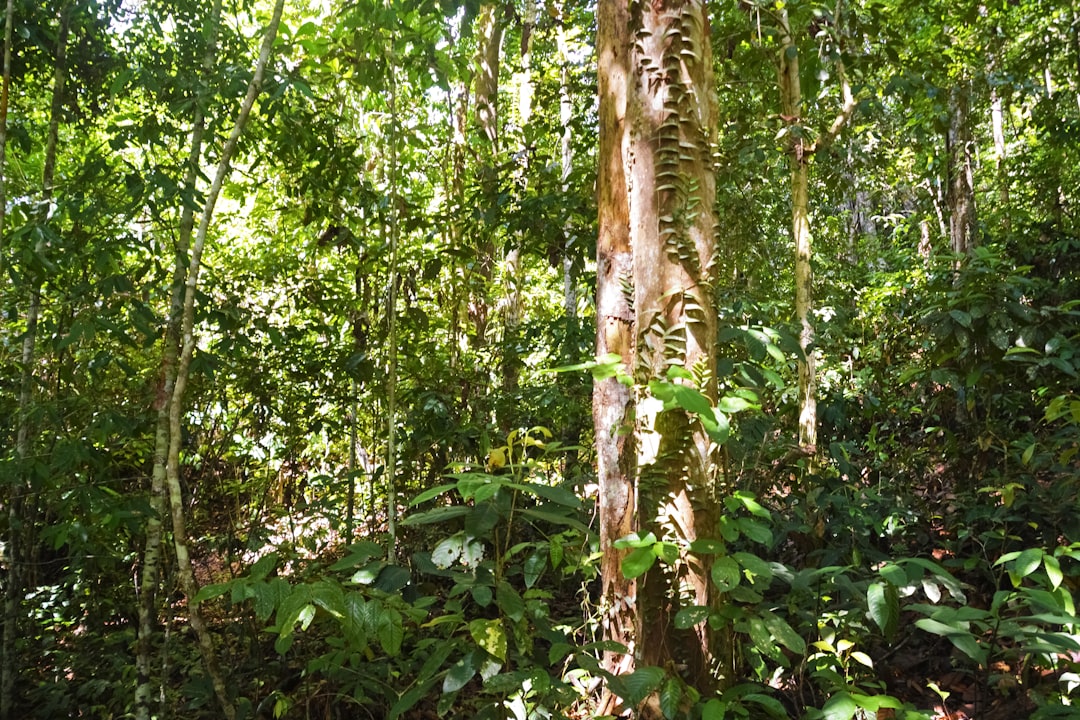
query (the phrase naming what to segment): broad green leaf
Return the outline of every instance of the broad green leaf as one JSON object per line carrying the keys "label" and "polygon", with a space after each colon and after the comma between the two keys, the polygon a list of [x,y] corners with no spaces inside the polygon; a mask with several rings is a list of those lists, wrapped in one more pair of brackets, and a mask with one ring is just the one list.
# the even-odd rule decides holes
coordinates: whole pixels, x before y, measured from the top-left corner
{"label": "broad green leaf", "polygon": [[518,592],[506,581],[500,581],[497,586],[495,595],[497,604],[500,611],[509,618],[515,621],[519,621],[523,619],[525,611],[525,604]]}
{"label": "broad green leaf", "polygon": [[542,547],[534,550],[525,560],[523,564],[523,575],[526,587],[530,588],[534,586],[546,567],[549,553]]}
{"label": "broad green leaf", "polygon": [[826,720],[851,720],[859,710],[859,706],[847,691],[842,691],[833,695],[825,704],[822,709]]}
{"label": "broad green leaf", "polygon": [[727,711],[728,703],[715,698],[713,698],[706,702],[702,710],[702,720],[722,720],[726,717]]}
{"label": "broad green leaf", "polygon": [[472,653],[468,653],[450,668],[443,682],[442,692],[445,694],[450,693],[455,693],[466,685],[476,675],[476,668],[474,664],[474,657]]}
{"label": "broad green leaf", "polygon": [[639,548],[635,549],[622,560],[621,567],[624,577],[631,579],[641,576],[651,568],[657,558],[650,548]]}
{"label": "broad green leaf", "polygon": [[613,691],[623,699],[626,705],[632,707],[638,705],[659,688],[665,677],[664,669],[650,666],[636,669],[633,673],[617,676],[610,683]]}
{"label": "broad green leaf", "polygon": [[988,653],[985,647],[980,646],[977,640],[966,627],[950,625],[931,618],[921,618],[915,622],[917,627],[933,634],[946,637],[962,652],[975,662],[985,664]]}
{"label": "broad green leaf", "polygon": [[1063,573],[1060,567],[1060,564],[1057,558],[1048,554],[1044,554],[1043,559],[1043,565],[1052,589],[1055,590],[1060,586],[1063,581]]}
{"label": "broad green leaf", "polygon": [[456,505],[450,506],[439,507],[423,512],[410,515],[401,520],[401,524],[405,526],[409,526],[444,523],[450,520],[462,517],[468,514],[471,510],[471,507]]}
{"label": "broad green leaf", "polygon": [[677,716],[680,704],[683,698],[683,685],[676,677],[668,677],[662,685],[659,694],[659,703],[661,711],[666,718],[672,719]]}
{"label": "broad green leaf", "polygon": [[380,645],[388,657],[396,657],[400,652],[404,636],[403,619],[399,611],[393,608],[386,608],[379,618],[376,632]]}
{"label": "broad green leaf", "polygon": [[772,566],[767,562],[756,555],[745,552],[737,552],[732,555],[740,564],[744,569],[752,583],[759,579],[767,581],[773,579],[773,573]]}
{"label": "broad green leaf", "polygon": [[751,518],[736,518],[736,523],[740,532],[746,537],[753,541],[766,546],[771,545],[773,538],[772,532],[766,525]]}
{"label": "broad green leaf", "polygon": [[409,505],[414,506],[435,498],[440,496],[447,492],[456,488],[458,484],[445,484],[434,487],[424,491],[419,494],[410,501]]}
{"label": "broad green leaf", "polygon": [[887,582],[874,582],[867,588],[867,603],[870,617],[882,632],[887,641],[892,639],[898,627],[900,609],[899,604],[899,595],[894,585]]}
{"label": "broad green leaf", "polygon": [[770,611],[763,611],[762,617],[768,629],[774,638],[794,653],[802,655],[806,654],[806,642],[790,625],[787,621]]}
{"label": "broad green leaf", "polygon": [[497,619],[476,619],[469,623],[470,634],[478,646],[497,659],[502,662],[506,662],[507,646],[507,638],[501,622]]}
{"label": "broad green leaf", "polygon": [[715,559],[712,565],[711,572],[711,577],[719,592],[727,592],[739,584],[741,577],[741,572],[739,564],[733,557],[723,556]]}
{"label": "broad green leaf", "polygon": [[776,640],[762,617],[750,617],[748,624],[748,634],[756,649],[763,655],[777,662],[783,662],[783,656],[777,645]]}
{"label": "broad green leaf", "polygon": [[687,629],[703,622],[707,620],[710,614],[709,608],[704,606],[691,606],[680,609],[676,614],[674,621],[674,626],[678,629]]}

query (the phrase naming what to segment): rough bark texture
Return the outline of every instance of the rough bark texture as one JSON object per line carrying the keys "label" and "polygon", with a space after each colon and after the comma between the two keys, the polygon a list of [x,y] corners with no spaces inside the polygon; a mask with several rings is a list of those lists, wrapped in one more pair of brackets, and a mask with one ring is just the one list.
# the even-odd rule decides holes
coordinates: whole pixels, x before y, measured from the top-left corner
{"label": "rough bark texture", "polygon": [[949,125],[947,133],[948,165],[948,185],[946,199],[949,212],[949,233],[952,252],[959,255],[966,255],[977,242],[976,233],[976,211],[973,182],[972,143],[970,124],[970,82],[959,82],[950,89],[949,104]]}
{"label": "rough bark texture", "polygon": [[[723,634],[702,623],[688,636],[676,636],[671,620],[681,605],[719,606],[720,599],[710,588],[710,560],[684,550],[697,537],[716,537],[714,449],[703,429],[683,412],[660,412],[659,403],[644,390],[652,379],[664,380],[673,365],[687,369],[692,379],[682,379],[716,401],[715,346],[717,329],[714,298],[715,196],[712,156],[717,119],[707,16],[701,1],[637,3],[609,0],[598,4],[600,119],[599,237],[597,261],[598,355],[617,354],[636,381],[634,392],[612,378],[595,382],[594,417],[599,465],[603,597],[605,637],[627,644],[634,657],[607,657],[609,669],[626,672],[636,665],[670,666],[686,663],[685,680],[702,690],[730,677]],[[632,531],[651,532],[684,549],[674,563],[655,567],[636,584],[625,579],[620,568],[623,556],[611,543]],[[644,717],[659,710],[649,703],[639,711]]]}
{"label": "rough bark texture", "polygon": [[[624,0],[606,0],[598,4],[599,120],[599,168],[598,185],[599,231],[597,250],[597,356],[618,355],[627,369],[632,367],[633,313],[622,283],[632,281],[633,265],[630,244],[626,169],[626,107],[630,67],[629,62],[630,40],[628,9]],[[601,599],[603,637],[626,645],[629,654],[605,653],[604,666],[613,673],[633,671],[636,583],[623,577],[620,566],[625,553],[614,548],[612,543],[634,530],[636,503],[634,483],[636,457],[632,431],[632,397],[630,389],[613,377],[594,382],[593,413],[598,469],[602,592]]]}
{"label": "rough bark texture", "polygon": [[[669,367],[682,366],[694,377],[685,381],[716,401],[715,352],[717,325],[714,296],[716,217],[712,152],[717,119],[708,18],[702,1],[642,4],[639,18],[630,18],[634,32],[628,130],[630,231],[634,273],[635,376],[639,383],[665,378]],[[713,445],[702,427],[682,412],[658,413],[658,402],[638,402],[638,495],[642,523],[649,523],[657,534],[685,548],[699,537],[717,538]],[[639,595],[638,636],[640,661],[650,665],[687,664],[686,679],[704,691],[715,684],[714,670],[726,676],[729,671],[719,668],[721,635],[704,623],[693,628],[694,640],[673,635],[672,618],[681,605],[719,607],[719,599],[710,589],[711,557],[684,552],[671,567],[656,566],[645,575]]]}
{"label": "rough bark texture", "polygon": [[779,70],[782,114],[789,124],[787,144],[791,174],[792,224],[791,229],[794,248],[795,300],[796,320],[799,326],[799,342],[802,357],[797,360],[799,413],[798,421],[800,449],[811,455],[816,451],[817,435],[815,368],[813,351],[814,331],[812,320],[812,236],[810,231],[808,191],[809,163],[812,151],[807,145],[802,126],[802,100],[798,53],[789,24],[786,9],[780,12],[782,39]]}

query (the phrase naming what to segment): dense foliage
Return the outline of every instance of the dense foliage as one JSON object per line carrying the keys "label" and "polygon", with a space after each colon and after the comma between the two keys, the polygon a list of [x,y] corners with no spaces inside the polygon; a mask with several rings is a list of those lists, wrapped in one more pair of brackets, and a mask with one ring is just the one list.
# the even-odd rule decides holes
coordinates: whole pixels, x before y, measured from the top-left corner
{"label": "dense foliage", "polygon": [[[289,3],[274,38],[270,3],[169,1],[13,0],[7,19],[0,230],[0,562],[4,600],[2,709],[6,718],[115,717],[250,717],[575,718],[636,709],[670,718],[1073,717],[1080,694],[1080,632],[1073,591],[1080,587],[1080,74],[1080,14],[1055,2],[715,2],[709,7],[720,124],[716,129],[718,404],[671,377],[635,389],[705,426],[720,451],[719,537],[699,539],[690,551],[712,558],[710,579],[728,600],[719,613],[670,596],[676,628],[708,622],[731,633],[738,677],[706,692],[686,682],[679,663],[613,675],[598,597],[597,484],[591,413],[593,377],[635,382],[610,358],[594,358],[597,126],[593,2],[442,0]],[[790,153],[813,146],[808,168],[813,237],[817,446],[800,445],[797,365],[806,360],[796,319],[791,239]],[[626,577],[680,571],[671,539],[644,531],[619,540]],[[802,102],[796,117],[785,114],[776,72],[781,57],[800,60]],[[179,496],[155,480],[170,410],[180,413],[173,428]],[[194,299],[187,367],[180,319],[184,286]],[[257,61],[264,38],[274,41],[260,88]],[[208,199],[218,166],[226,173],[216,209]],[[968,216],[974,232],[958,253],[955,234]],[[237,122],[246,93],[257,92],[248,123]],[[213,643],[200,646],[199,610]],[[189,550],[196,591],[183,579]],[[228,692],[214,686],[213,656]]]}

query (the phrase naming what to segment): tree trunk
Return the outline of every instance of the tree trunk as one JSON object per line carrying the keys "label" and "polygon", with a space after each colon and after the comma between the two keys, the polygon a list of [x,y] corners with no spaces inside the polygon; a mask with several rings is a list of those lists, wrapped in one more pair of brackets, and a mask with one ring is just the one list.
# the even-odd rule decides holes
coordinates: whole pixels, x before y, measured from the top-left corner
{"label": "tree trunk", "polygon": [[[3,658],[0,674],[0,719],[9,720],[14,712],[16,666],[15,647],[20,625],[20,608],[26,584],[21,570],[32,544],[34,481],[29,467],[32,447],[31,410],[36,382],[34,368],[36,357],[37,327],[41,311],[43,274],[30,268],[28,275],[31,284],[21,358],[21,371],[15,447],[19,481],[12,490],[7,507],[9,532],[7,553],[8,571],[4,603]],[[67,55],[72,6],[66,3],[60,12],[49,126],[47,133],[42,175],[42,191],[38,223],[44,225],[49,222],[49,208],[52,203],[60,121],[68,73]],[[10,44],[5,37],[5,84],[9,75],[10,65],[7,55]],[[40,256],[46,249],[44,239],[38,239],[34,252]],[[6,36],[10,29],[11,11],[9,7]]]}
{"label": "tree trunk", "polygon": [[790,26],[786,9],[780,11],[780,25],[782,40],[779,64],[779,78],[782,114],[788,125],[786,144],[791,172],[792,223],[791,230],[795,253],[794,263],[795,285],[795,312],[799,330],[800,356],[797,361],[798,379],[798,443],[803,452],[813,456],[816,452],[817,432],[815,379],[812,280],[812,242],[808,206],[809,161],[811,156],[802,127],[802,99],[798,52]]}
{"label": "tree trunk", "polygon": [[[597,323],[597,356],[618,355],[626,372],[633,368],[632,342],[634,317],[629,296],[622,287],[633,278],[626,168],[628,148],[623,145],[629,129],[626,113],[630,76],[630,50],[632,39],[627,0],[601,0],[597,7],[597,39],[599,102],[599,141],[597,279],[596,301]],[[635,530],[636,496],[634,481],[636,473],[636,449],[632,429],[633,409],[631,389],[612,377],[594,382],[593,413],[599,492],[599,522],[602,590],[600,604],[603,639],[626,645],[627,654],[605,651],[603,666],[612,673],[629,672],[634,669],[636,602],[636,582],[623,576],[621,563],[627,552],[614,548],[613,543]]]}
{"label": "tree trunk", "polygon": [[6,275],[6,258],[7,254],[6,221],[7,196],[6,191],[6,158],[7,124],[10,86],[12,70],[11,66],[12,52],[12,28],[14,21],[14,0],[8,0],[6,4],[4,30],[3,63],[3,75],[0,84],[0,283]]}
{"label": "tree trunk", "polygon": [[397,89],[394,69],[392,64],[389,71],[390,95],[389,167],[388,171],[390,187],[389,248],[390,252],[387,296],[388,328],[388,358],[386,395],[387,399],[387,530],[388,534],[387,551],[388,562],[396,562],[397,490],[397,455],[396,432],[397,414],[396,403],[398,351],[396,316],[398,273],[398,224],[399,202],[397,194],[398,167],[397,162]]}
{"label": "tree trunk", "polygon": [[[157,595],[163,522],[166,512],[165,482],[169,450],[170,407],[176,379],[177,362],[180,350],[181,326],[188,255],[194,226],[194,209],[190,203],[185,203],[181,214],[177,244],[174,255],[174,265],[170,304],[164,339],[160,383],[155,402],[157,417],[150,494],[151,513],[146,522],[146,538],[138,590],[139,622],[136,652],[137,686],[135,696],[135,720],[149,720],[152,694],[152,639],[157,627]],[[194,104],[188,161],[183,187],[194,196],[201,166],[205,119],[204,115],[205,97],[199,97]],[[217,54],[216,41],[222,0],[216,0],[212,6],[207,24],[208,38],[201,69],[204,82],[208,81]]]}
{"label": "tree trunk", "polygon": [[235,708],[217,664],[212,638],[196,602],[198,588],[190,560],[180,476],[180,452],[183,402],[194,348],[194,307],[202,256],[215,206],[225,180],[230,172],[231,159],[261,88],[265,71],[281,19],[284,0],[277,0],[272,17],[265,33],[255,70],[232,131],[221,152],[215,176],[207,195],[200,222],[191,250],[186,281],[181,329],[182,346],[178,359],[175,383],[169,409],[169,444],[166,478],[172,522],[174,546],[181,584],[188,604],[189,621],[196,635],[204,664],[225,717],[229,720],[236,718]]}
{"label": "tree trunk", "polygon": [[998,186],[998,199],[1002,230],[1008,235],[1011,228],[1011,218],[1009,210],[1010,195],[1008,177],[1006,166],[1007,152],[1004,130],[1004,104],[1000,94],[996,88],[991,90],[991,127],[995,151],[996,171]]}
{"label": "tree trunk", "polygon": [[[606,637],[623,642],[632,636],[637,664],[666,667],[686,663],[685,681],[704,691],[733,677],[726,634],[703,622],[688,636],[675,637],[672,621],[681,601],[718,610],[721,599],[710,586],[711,556],[698,556],[687,549],[695,539],[717,537],[715,448],[701,425],[681,411],[660,412],[661,402],[644,391],[654,379],[691,385],[712,401],[716,401],[715,350],[717,326],[715,303],[715,183],[712,160],[717,120],[708,19],[701,0],[629,7],[624,0],[608,0],[599,4],[600,114],[600,235],[598,243],[598,353],[617,353],[635,378],[636,400],[614,378],[596,382],[594,410],[600,467],[601,541]],[[681,548],[678,559],[666,566],[654,566],[636,586],[621,575],[621,556],[610,544],[631,530],[635,506],[639,514],[637,527]],[[650,703],[640,713],[653,716],[658,710]],[[686,372],[669,377],[672,367],[680,367]]]}
{"label": "tree trunk", "polygon": [[[560,74],[559,96],[560,100],[560,119],[563,131],[560,141],[560,166],[562,185],[564,193],[570,193],[569,180],[573,165],[572,132],[570,127],[573,115],[573,106],[570,89],[570,53],[568,36],[564,19],[557,27],[557,45]],[[577,302],[576,281],[571,246],[573,239],[573,225],[568,221],[564,226],[564,242],[562,262],[564,314],[568,318],[575,318],[577,314]]]}
{"label": "tree trunk", "polygon": [[474,346],[479,348],[487,344],[487,336],[490,313],[489,293],[495,268],[494,222],[499,184],[496,158],[499,148],[498,93],[503,24],[499,6],[493,3],[484,3],[480,8],[476,23],[478,46],[473,83],[473,93],[476,117],[475,122],[481,142],[477,150],[479,161],[478,173],[481,185],[481,196],[487,206],[481,209],[486,220],[480,229],[476,253],[476,273],[471,290],[469,313],[474,329]]}
{"label": "tree trunk", "polygon": [[972,141],[970,126],[970,81],[959,81],[950,89],[949,102],[949,125],[947,133],[948,168],[948,184],[946,197],[949,213],[949,234],[952,253],[965,256],[977,242],[976,230],[977,224],[973,182]]}

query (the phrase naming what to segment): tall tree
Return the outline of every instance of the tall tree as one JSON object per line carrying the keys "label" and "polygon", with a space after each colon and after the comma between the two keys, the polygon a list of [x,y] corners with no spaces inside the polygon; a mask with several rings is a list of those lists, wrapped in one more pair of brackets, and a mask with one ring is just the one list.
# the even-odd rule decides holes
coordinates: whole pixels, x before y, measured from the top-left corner
{"label": "tall tree", "polygon": [[[170,413],[180,350],[184,294],[195,215],[195,203],[189,202],[182,207],[174,253],[172,282],[162,350],[159,384],[154,403],[156,423],[150,493],[151,514],[147,518],[145,529],[146,533],[138,591],[139,609],[138,641],[136,651],[137,686],[135,696],[135,712],[137,720],[149,720],[153,687],[151,670],[153,639],[156,629],[157,601],[163,520],[166,515],[166,472],[168,461],[170,430]],[[209,101],[209,75],[217,58],[217,41],[222,1],[215,0],[208,14],[203,34],[206,43],[199,70],[199,86],[192,108],[192,126],[183,187],[191,197],[196,197],[203,156],[203,146],[207,120],[204,113]]]}
{"label": "tall tree", "polygon": [[[715,445],[700,420],[681,410],[664,408],[677,385],[680,398],[689,394],[715,404],[717,391],[715,355],[717,324],[714,296],[716,218],[713,155],[718,115],[713,87],[711,42],[706,8],[700,0],[661,4],[606,0],[598,5],[600,121],[599,235],[597,261],[598,354],[617,354],[635,382],[633,391],[614,378],[596,381],[594,397],[594,418],[599,466],[601,535],[605,637],[627,644],[634,656],[608,668],[619,671],[637,664],[661,666],[677,662],[688,664],[686,679],[702,689],[731,680],[730,653],[723,647],[725,634],[704,621],[695,626],[689,638],[677,638],[672,620],[682,601],[716,610],[722,600],[710,582],[711,557],[689,551],[694,540],[717,537]],[[614,542],[632,530],[651,532],[681,549],[669,567],[654,566],[636,584],[626,580]],[[651,703],[642,710],[644,716],[660,715]]]}
{"label": "tall tree", "polygon": [[[35,371],[38,336],[38,325],[42,308],[42,288],[46,280],[44,264],[30,271],[30,287],[22,345],[21,372],[18,401],[16,451],[20,479],[8,502],[9,527],[8,552],[10,558],[4,608],[3,656],[0,672],[0,719],[8,720],[13,710],[16,671],[15,642],[20,626],[19,609],[24,591],[24,581],[21,570],[29,555],[29,539],[36,517],[33,471],[30,460],[34,442],[31,411],[37,377]],[[61,118],[65,101],[65,87],[68,80],[68,47],[73,8],[72,3],[65,3],[60,10],[56,42],[52,94],[42,173],[41,195],[38,203],[36,240],[33,254],[42,259],[46,249],[47,228],[51,222]]]}

